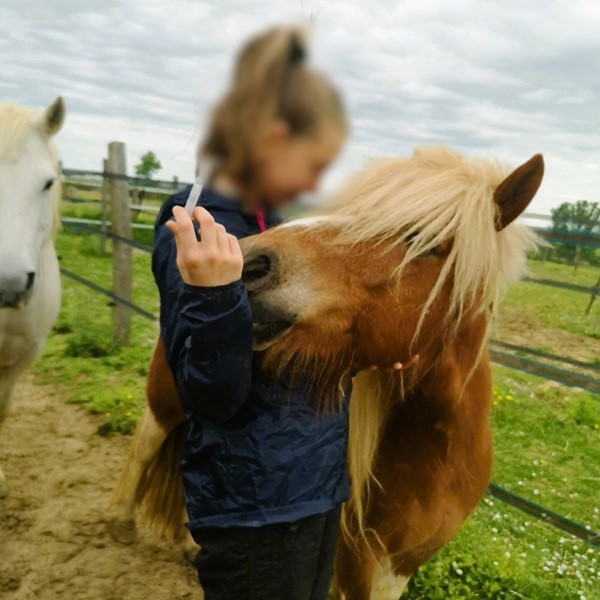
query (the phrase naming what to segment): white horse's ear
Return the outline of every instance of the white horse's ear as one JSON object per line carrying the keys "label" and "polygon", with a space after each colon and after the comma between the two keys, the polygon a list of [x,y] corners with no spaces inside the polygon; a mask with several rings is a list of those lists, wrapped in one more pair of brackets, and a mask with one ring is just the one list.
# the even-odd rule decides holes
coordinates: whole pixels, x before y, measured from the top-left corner
{"label": "white horse's ear", "polygon": [[49,136],[53,136],[61,129],[65,119],[66,111],[66,107],[63,98],[59,96],[54,101],[44,112],[40,120],[40,127],[45,134]]}
{"label": "white horse's ear", "polygon": [[542,154],[537,154],[515,170],[499,185],[494,194],[494,200],[498,208],[498,216],[496,222],[496,230],[500,231],[514,221],[527,207],[534,197],[542,181],[544,173],[544,160]]}

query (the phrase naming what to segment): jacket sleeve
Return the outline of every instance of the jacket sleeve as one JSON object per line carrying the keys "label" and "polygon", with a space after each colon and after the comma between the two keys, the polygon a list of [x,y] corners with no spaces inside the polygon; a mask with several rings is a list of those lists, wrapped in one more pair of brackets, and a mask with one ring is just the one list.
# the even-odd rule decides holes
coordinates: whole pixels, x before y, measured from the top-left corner
{"label": "jacket sleeve", "polygon": [[181,318],[190,332],[179,355],[178,372],[179,387],[184,410],[215,421],[227,421],[236,414],[249,396],[252,384],[252,316],[246,291],[241,280],[225,286],[205,288],[184,285],[179,298],[179,307]]}
{"label": "jacket sleeve", "polygon": [[176,249],[170,233],[164,228],[168,235],[160,231],[153,259],[153,269],[161,297],[161,329],[169,363],[175,377],[183,409],[188,418],[200,417],[224,423],[233,417],[247,400],[252,387],[252,316],[246,290],[241,280],[224,286],[206,288],[186,285],[180,277],[176,264]]}

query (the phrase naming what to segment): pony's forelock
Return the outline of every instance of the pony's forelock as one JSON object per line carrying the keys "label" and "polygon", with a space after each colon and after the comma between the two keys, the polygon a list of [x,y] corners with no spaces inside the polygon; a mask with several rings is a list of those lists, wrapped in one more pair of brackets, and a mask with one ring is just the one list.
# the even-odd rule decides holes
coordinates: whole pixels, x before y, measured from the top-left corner
{"label": "pony's forelock", "polygon": [[450,240],[452,245],[441,274],[423,310],[424,315],[451,275],[453,279],[447,315],[455,323],[459,323],[464,315],[474,309],[496,308],[499,296],[508,283],[517,279],[525,267],[526,252],[536,247],[539,238],[529,229],[514,223],[499,233],[495,228],[497,206],[493,201],[493,193],[509,172],[500,163],[481,159],[468,159],[446,148],[421,148],[409,159],[394,158],[377,161],[354,178],[341,193],[339,207],[334,214],[353,218],[340,221],[341,227],[337,243],[352,244],[377,241],[384,246],[398,246],[410,239],[404,259],[397,269],[396,278],[400,281],[405,266],[419,256],[429,253],[441,244]]}
{"label": "pony's forelock", "polygon": [[37,114],[34,110],[14,104],[0,104],[0,160],[6,160],[11,158],[17,154],[21,149],[25,141],[33,130]]}

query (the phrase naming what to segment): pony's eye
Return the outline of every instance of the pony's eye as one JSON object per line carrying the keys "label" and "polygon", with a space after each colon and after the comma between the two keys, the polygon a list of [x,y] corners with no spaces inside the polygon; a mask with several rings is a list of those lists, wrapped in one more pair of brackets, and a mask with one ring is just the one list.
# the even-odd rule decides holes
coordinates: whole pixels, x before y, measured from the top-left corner
{"label": "pony's eye", "polygon": [[51,189],[54,184],[55,180],[54,178],[47,180],[43,188],[43,191],[47,191]]}
{"label": "pony's eye", "polygon": [[[438,255],[438,247],[434,247],[430,249],[419,254],[419,258],[425,258]],[[405,245],[410,246],[419,234],[419,232],[414,232],[406,237],[404,241]]]}
{"label": "pony's eye", "polygon": [[404,241],[404,244],[408,246],[410,246],[416,237],[418,236],[419,232],[413,232],[407,236]]}

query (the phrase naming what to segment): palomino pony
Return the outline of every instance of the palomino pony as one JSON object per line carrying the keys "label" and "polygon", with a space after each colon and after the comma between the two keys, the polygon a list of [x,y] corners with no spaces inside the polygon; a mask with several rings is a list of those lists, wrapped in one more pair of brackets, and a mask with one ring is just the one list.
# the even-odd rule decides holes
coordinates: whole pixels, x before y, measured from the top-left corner
{"label": "palomino pony", "polygon": [[[29,109],[9,104],[0,105],[0,426],[6,417],[11,394],[19,375],[37,358],[58,315],[60,304],[60,272],[52,238],[59,224],[60,170],[57,155],[51,139],[61,128],[65,117],[65,107],[62,98],[57,98],[41,115]],[[0,468],[0,498],[8,493],[4,474]]]}
{"label": "palomino pony", "polygon": [[[466,159],[444,148],[418,150],[411,158],[382,160],[358,175],[341,195],[338,208],[329,216],[295,221],[243,241],[245,256],[244,278],[253,308],[256,350],[261,352],[264,368],[274,374],[283,369],[312,374],[324,400],[324,410],[335,410],[340,386],[353,377],[350,419],[349,464],[353,496],[347,506],[336,559],[336,593],[340,600],[398,600],[412,572],[452,538],[483,496],[491,476],[492,446],[488,417],[491,394],[490,364],[486,346],[489,323],[494,316],[502,289],[522,272],[526,251],[536,245],[535,235],[513,222],[534,197],[543,177],[543,158],[538,154],[509,175],[498,163]],[[176,454],[185,430],[160,340],[150,370],[148,390],[149,405],[136,437],[116,496],[122,520],[131,521],[136,504],[147,502],[150,518],[174,534],[181,525],[182,499]],[[398,372],[385,369],[398,362],[405,367]]]}

